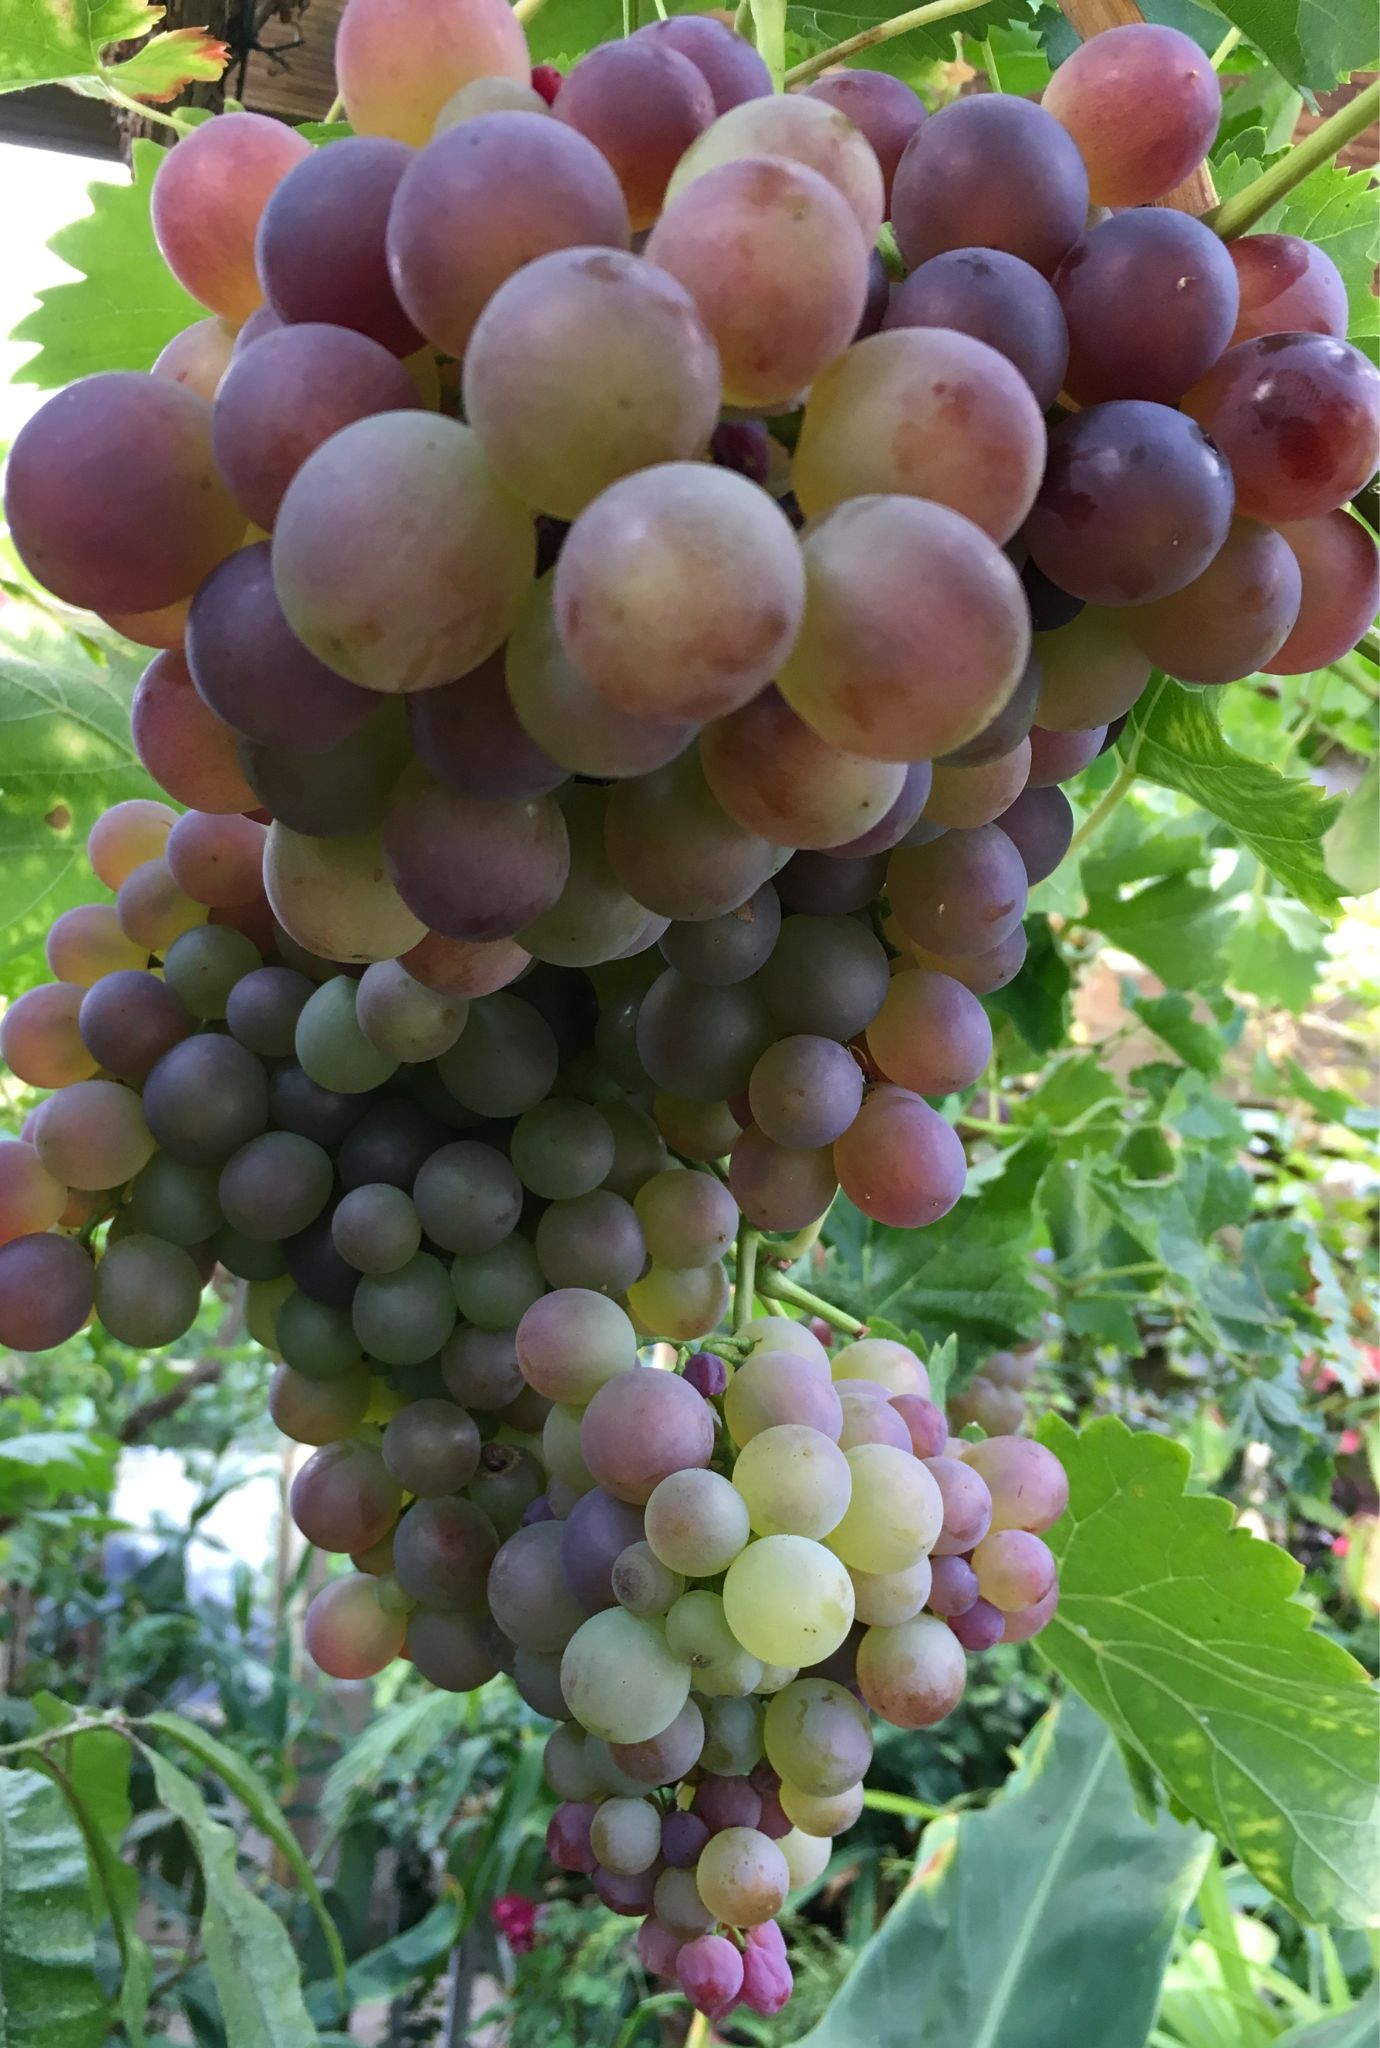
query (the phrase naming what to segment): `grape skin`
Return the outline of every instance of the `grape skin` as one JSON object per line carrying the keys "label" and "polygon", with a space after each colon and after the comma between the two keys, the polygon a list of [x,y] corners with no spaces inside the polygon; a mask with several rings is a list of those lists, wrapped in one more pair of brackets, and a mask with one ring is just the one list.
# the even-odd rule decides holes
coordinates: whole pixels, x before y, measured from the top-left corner
{"label": "grape skin", "polygon": [[151,198],[152,225],[162,256],[175,277],[195,297],[230,323],[240,325],[264,303],[254,261],[255,236],[268,199],[287,174],[314,154],[309,139],[282,123],[261,114],[241,113],[228,122],[205,122],[161,159]]}
{"label": "grape skin", "polygon": [[555,117],[590,139],[608,160],[623,190],[633,230],[645,230],[656,220],[671,174],[692,143],[715,120],[716,102],[702,70],[665,40],[627,40],[602,45],[580,59],[559,89],[553,109]]}
{"label": "grape skin", "polygon": [[1276,523],[1305,520],[1339,508],[1368,482],[1380,464],[1380,371],[1350,343],[1324,334],[1269,334],[1236,345],[1184,396],[1183,407],[1219,445],[1234,474],[1238,514]]}
{"label": "grape skin", "polygon": [[1212,231],[1190,215],[1170,208],[1144,208],[1111,217],[1082,237],[1064,258],[1053,280],[1068,326],[1069,358],[1065,382],[1069,394],[1084,405],[1117,398],[1149,399],[1172,405],[1213,366],[1230,341],[1239,308],[1238,278],[1226,246]]}
{"label": "grape skin", "polygon": [[527,84],[532,71],[523,29],[504,0],[361,0],[352,1],[337,30],[334,57],[337,81],[349,121],[358,134],[390,136],[418,147],[426,143],[441,107],[459,88],[477,78],[507,77]]}
{"label": "grape skin", "polygon": [[886,198],[889,202],[896,169],[909,141],[927,118],[927,111],[917,93],[900,79],[881,71],[859,69],[837,71],[813,81],[806,89],[807,96],[824,101],[851,120],[871,145],[882,171]]}
{"label": "grape skin", "polygon": [[901,253],[910,269],[947,250],[977,246],[1004,250],[1048,276],[1084,228],[1088,204],[1088,176],[1078,149],[1049,113],[1025,100],[998,94],[955,100],[924,122],[909,143],[896,173],[892,196],[892,219]]}
{"label": "grape skin", "polygon": [[1345,284],[1331,258],[1322,249],[1295,236],[1275,233],[1256,233],[1237,238],[1225,246],[1237,273],[1241,305],[1229,346],[1268,333],[1320,332],[1344,339],[1348,323],[1348,302]]}
{"label": "grape skin", "polygon": [[1049,282],[1030,264],[1002,250],[964,248],[944,251],[921,264],[892,290],[882,325],[883,331],[913,327],[950,329],[974,337],[1007,358],[1024,377],[1041,409],[1049,408],[1062,387],[1070,346],[1063,310]]}
{"label": "grape skin", "polygon": [[[1221,550],[1200,577],[1180,591],[1124,613],[1127,630],[1148,661],[1184,682],[1217,685],[1232,682],[1264,668],[1279,652],[1298,618],[1302,594],[1301,569],[1286,537],[1246,519],[1234,519]],[[1075,633],[1089,613],[1065,631]],[[1129,708],[1129,704],[1118,703],[1113,713]]]}
{"label": "grape skin", "polygon": [[1326,667],[1352,648],[1380,608],[1380,553],[1368,529],[1345,510],[1337,510],[1317,519],[1285,525],[1281,534],[1294,555],[1302,577],[1298,615],[1285,641],[1262,667],[1272,674],[1301,674]]}
{"label": "grape skin", "polygon": [[852,840],[886,818],[903,790],[907,771],[903,765],[867,759],[832,747],[799,718],[770,686],[742,708],[710,725],[700,737],[700,754],[708,784],[729,815],[745,828],[775,842],[802,848],[830,848]]}
{"label": "grape skin", "polygon": [[1206,56],[1188,36],[1171,27],[1140,22],[1107,30],[1076,48],[1060,67],[1043,95],[1043,106],[1070,133],[1088,170],[1089,196],[1096,205],[1117,208],[1138,206],[1161,198],[1188,177],[1204,159],[1218,128],[1222,99],[1219,81]]}
{"label": "grape skin", "polygon": [[875,153],[850,119],[818,98],[794,94],[755,98],[722,116],[680,156],[666,190],[667,208],[696,181],[721,165],[745,159],[786,158],[816,172],[837,189],[853,211],[865,246],[871,248],[884,217],[885,199],[882,172]]}

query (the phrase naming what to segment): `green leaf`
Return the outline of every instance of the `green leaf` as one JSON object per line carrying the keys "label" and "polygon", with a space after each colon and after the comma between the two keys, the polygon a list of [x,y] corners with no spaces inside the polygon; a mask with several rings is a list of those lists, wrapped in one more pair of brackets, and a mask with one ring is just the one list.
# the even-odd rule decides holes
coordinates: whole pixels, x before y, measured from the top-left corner
{"label": "green leaf", "polygon": [[229,58],[228,48],[201,29],[186,29],[153,37],[131,56],[109,65],[101,60],[106,46],[144,38],[165,15],[165,7],[140,0],[0,0],[0,93],[55,82],[97,94],[107,85],[132,96],[155,100],[173,99],[190,81],[219,79]]}
{"label": "green leaf", "polygon": [[1134,757],[1139,774],[1186,795],[1228,826],[1240,842],[1302,903],[1325,916],[1334,909],[1339,895],[1322,862],[1321,841],[1338,807],[1306,778],[1288,778],[1269,765],[1233,751],[1223,737],[1212,691],[1191,691],[1162,678],[1153,682],[1133,709],[1121,745],[1126,758]]}
{"label": "green leaf", "polygon": [[[443,1965],[461,1933],[462,1901],[457,1891],[438,1899],[422,1919],[352,1964],[348,1972],[346,1992],[349,2008],[367,2001],[389,2000],[415,1987],[418,1978],[435,1972]],[[339,1987],[329,1979],[308,1986],[306,1994],[307,2006],[320,2025],[339,2014],[341,1998]]]}
{"label": "green leaf", "polygon": [[129,703],[148,654],[102,629],[94,629],[104,660],[91,659],[72,632],[37,625],[21,638],[34,615],[14,604],[0,621],[0,878],[0,963],[35,950],[60,912],[75,904],[107,896],[86,865],[85,842],[92,823],[109,805],[129,797],[162,795],[135,756],[129,736]]}
{"label": "green leaf", "polygon": [[1193,1016],[1193,1004],[1185,994],[1176,992],[1158,996],[1134,995],[1129,1005],[1136,1015],[1189,1066],[1206,1076],[1213,1076],[1220,1072],[1223,1053],[1223,1039],[1220,1027],[1214,1023],[1205,1023]]}
{"label": "green leaf", "polygon": [[1060,1608],[1038,1643],[1054,1667],[1155,1770],[1180,1808],[1206,1826],[1299,1918],[1334,1923],[1364,1923],[1375,1913],[1373,1848],[1377,1801],[1376,1694],[1361,1666],[1310,1626],[1308,1612],[1295,1598],[1304,1571],[1288,1554],[1232,1525],[1233,1506],[1217,1496],[1185,1493],[1191,1460],[1179,1445],[1104,1415],[1077,1433],[1052,1414],[1040,1423],[1039,1438],[1061,1458],[1070,1479],[1070,1508],[1047,1538],[1060,1562]]}
{"label": "green leaf", "polygon": [[964,1196],[945,1217],[919,1231],[893,1229],[870,1221],[842,1199],[831,1209],[827,1233],[831,1255],[822,1288],[829,1299],[866,1317],[885,1316],[933,1345],[954,1334],[965,1363],[1039,1332],[1048,1298],[1036,1284],[1031,1256],[1040,1232],[1035,1193],[1052,1153],[1050,1141],[1039,1132],[1008,1150],[977,1192]]}
{"label": "green leaf", "polygon": [[1233,913],[1214,889],[1178,873],[1155,880],[1127,895],[1106,895],[1094,890],[1090,881],[1086,922],[1120,948],[1142,962],[1169,987],[1181,990],[1219,983],[1223,969],[1224,951],[1233,924]]}
{"label": "green leaf", "polygon": [[1274,2048],[1373,2048],[1380,2030],[1380,1990],[1371,1985],[1357,2004],[1341,2013],[1294,2027],[1276,2037]]}
{"label": "green leaf", "polygon": [[1380,888],[1380,757],[1372,758],[1359,784],[1344,800],[1338,816],[1322,841],[1329,873],[1345,894],[1359,896]]}
{"label": "green leaf", "polygon": [[1347,286],[1349,305],[1348,337],[1374,357],[1380,328],[1380,304],[1373,291],[1374,266],[1380,253],[1380,210],[1376,202],[1376,185],[1373,170],[1348,171],[1335,162],[1320,166],[1259,224],[1255,232],[1288,232],[1317,244],[1335,263]]}
{"label": "green leaf", "polygon": [[1055,942],[1048,917],[1034,914],[1026,919],[1028,954],[1020,972],[1008,986],[986,998],[987,1007],[1008,1018],[1033,1052],[1046,1055],[1067,1040],[1070,997],[1074,977]]}
{"label": "green leaf", "polygon": [[1240,30],[1288,81],[1298,87],[1325,90],[1353,71],[1375,63],[1375,16],[1367,0],[1218,0],[1222,15]]}
{"label": "green leaf", "polygon": [[200,1929],[228,2040],[237,2048],[316,2048],[317,2034],[303,2000],[296,1955],[281,1919],[242,1883],[237,1870],[237,1838],[230,1828],[213,1819],[195,1782],[166,1758],[141,1742],[152,1768],[158,1799],[184,1826],[201,1870],[206,1895]]}
{"label": "green leaf", "polygon": [[[862,68],[877,68],[910,78],[935,61],[952,62],[954,51],[954,31],[959,28],[967,36],[981,41],[992,29],[1031,22],[1038,10],[1034,0],[989,0],[958,20],[947,19],[910,31],[866,52]],[[789,11],[789,28],[813,50],[828,48],[877,23],[893,18],[899,9],[883,0],[807,0]]]}
{"label": "green leaf", "polygon": [[204,1765],[217,1775],[247,1810],[255,1824],[267,1835],[292,1869],[315,1914],[325,1940],[339,1984],[344,1984],[346,1965],[343,1946],[310,1863],[261,1777],[246,1760],[199,1725],[172,1713],[157,1712],[145,1717],[142,1726],[158,1731],[187,1749]]}
{"label": "green leaf", "polygon": [[42,1770],[0,1770],[0,2039],[7,2048],[99,2048],[107,2033],[107,2013],[94,1969],[95,1946],[87,1858],[80,1830],[57,1784]]}
{"label": "green leaf", "polygon": [[1100,2048],[1141,2048],[1151,2025],[1174,1932],[1197,1886],[1209,1845],[1199,1833],[1161,1814],[1152,1825],[1140,1816],[1115,1742],[1080,1702],[1068,1699],[1045,1716],[1023,1748],[1020,1766],[985,1811],[941,1816],[923,1835],[912,1879],[880,1929],[863,1950],[826,2015],[798,2048],[1048,2048],[1058,2042]]}
{"label": "green leaf", "polygon": [[1309,1007],[1324,960],[1328,926],[1301,904],[1288,897],[1252,894],[1238,909],[1228,943],[1226,971],[1231,986],[1271,1007],[1285,1007],[1297,1016]]}
{"label": "green leaf", "polygon": [[14,1512],[22,1505],[51,1502],[66,1493],[105,1495],[112,1488],[119,1445],[114,1438],[69,1431],[36,1431],[0,1440],[0,1512]]}
{"label": "green leaf", "polygon": [[37,344],[39,353],[14,373],[14,381],[53,389],[99,370],[148,370],[169,339],[207,314],[171,275],[156,247],[150,216],[151,181],[165,152],[146,138],[132,144],[133,179],[128,185],[101,180],[88,188],[92,212],[58,230],[47,246],[80,274],[77,279],[43,288],[37,295],[40,304],[13,329],[12,341]]}

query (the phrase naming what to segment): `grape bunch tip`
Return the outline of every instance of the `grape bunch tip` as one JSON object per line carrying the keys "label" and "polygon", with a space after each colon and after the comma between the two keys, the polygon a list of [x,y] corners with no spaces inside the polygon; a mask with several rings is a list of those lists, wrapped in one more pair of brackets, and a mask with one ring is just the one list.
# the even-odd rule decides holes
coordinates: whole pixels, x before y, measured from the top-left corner
{"label": "grape bunch tip", "polygon": [[[1204,163],[1221,116],[1218,77],[1187,36],[1149,23],[1105,31],[1073,53],[1038,103],[981,93],[932,112],[896,77],[848,69],[782,95],[753,46],[710,15],[665,18],[558,71],[532,62],[508,0],[416,0],[347,0],[336,55],[349,135],[324,146],[254,113],[204,121],[167,153],[153,186],[153,227],[167,268],[206,311],[143,372],[97,373],[52,397],[17,435],[6,469],[8,526],[32,577],[153,652],[130,707],[135,752],[167,798],[120,802],[92,827],[87,855],[107,898],[64,911],[47,939],[52,981],[8,1004],[0,1054],[43,1099],[0,1153],[0,1342],[39,1353],[97,1322],[140,1351],[178,1342],[214,1285],[273,1359],[269,1410],[303,1450],[290,1509],[304,1539],[353,1563],[311,1600],[305,1642],[324,1673],[359,1681],[403,1656],[434,1686],[464,1693],[506,1672],[549,1734],[550,1858],[638,1926],[640,1961],[709,2017],[782,2009],[792,1980],[777,1916],[862,1811],[873,1719],[928,1729],[962,1698],[968,1655],[1035,1636],[1059,1599],[1049,1531],[1068,1503],[1059,1460],[1021,1430],[1037,1349],[997,1353],[942,1407],[917,1352],[775,1285],[755,1235],[809,1236],[840,1191],[877,1224],[920,1229],[952,1209],[966,1182],[957,1103],[990,1061],[989,997],[1021,972],[1027,897],[1069,850],[1074,815],[1061,786],[1115,742],[1156,669],[1201,687],[1325,667],[1355,645],[1377,608],[1377,547],[1347,507],[1380,462],[1376,369],[1346,341],[1346,290],[1325,252],[1287,234],[1221,239],[1165,198]],[[906,275],[894,283],[876,245],[887,222]]]}

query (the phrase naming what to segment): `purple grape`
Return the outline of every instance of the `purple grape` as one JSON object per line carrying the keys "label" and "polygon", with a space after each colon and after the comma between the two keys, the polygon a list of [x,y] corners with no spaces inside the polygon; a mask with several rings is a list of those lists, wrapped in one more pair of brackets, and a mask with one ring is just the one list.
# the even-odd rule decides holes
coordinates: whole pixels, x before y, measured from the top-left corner
{"label": "purple grape", "polygon": [[706,1401],[722,1395],[727,1387],[727,1372],[724,1360],[713,1352],[695,1353],[686,1363],[682,1376]]}

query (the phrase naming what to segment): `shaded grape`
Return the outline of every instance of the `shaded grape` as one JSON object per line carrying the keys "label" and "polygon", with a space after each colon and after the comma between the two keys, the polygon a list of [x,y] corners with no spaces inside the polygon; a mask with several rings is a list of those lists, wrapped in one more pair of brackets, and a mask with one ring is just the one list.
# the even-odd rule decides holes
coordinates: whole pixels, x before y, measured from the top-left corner
{"label": "shaded grape", "polygon": [[483,1595],[487,1578],[498,1549],[496,1532],[486,1516],[469,1502],[453,1498],[420,1500],[408,1509],[396,1527],[393,1546],[395,1574],[403,1588],[426,1607],[468,1610]]}
{"label": "shaded grape", "polygon": [[1088,178],[1078,148],[1048,111],[1016,96],[986,94],[951,102],[917,128],[902,157],[894,178],[891,215],[902,257],[913,268],[946,250],[982,247],[1006,251],[1048,275],[1083,230],[1088,204]]}
{"label": "shaded grape", "polygon": [[[1069,344],[1064,312],[1051,285],[1029,262],[998,248],[953,248],[931,257],[892,289],[882,325],[885,330],[913,327],[942,328],[969,335],[1005,356],[1024,377],[1041,409],[1050,407],[1063,384]],[[842,78],[878,74],[844,73]]]}

